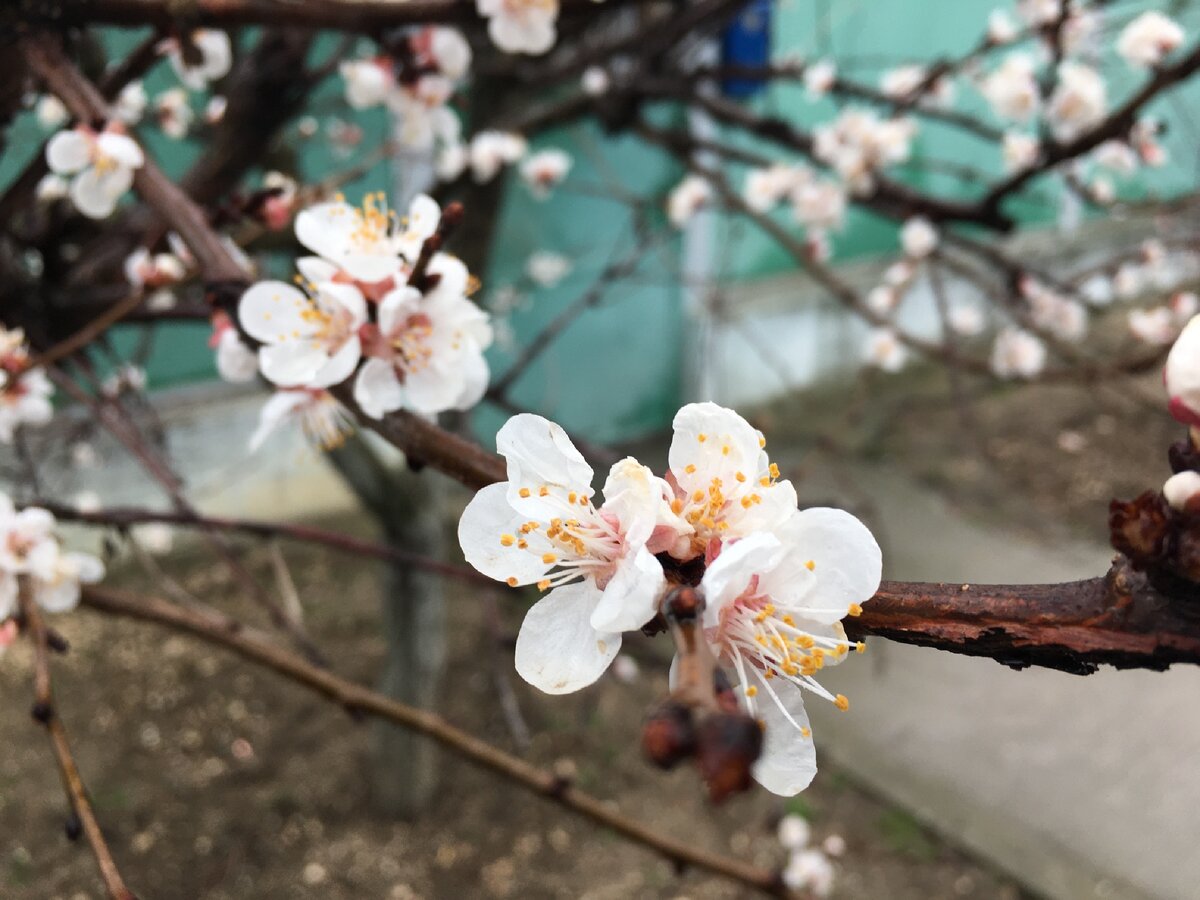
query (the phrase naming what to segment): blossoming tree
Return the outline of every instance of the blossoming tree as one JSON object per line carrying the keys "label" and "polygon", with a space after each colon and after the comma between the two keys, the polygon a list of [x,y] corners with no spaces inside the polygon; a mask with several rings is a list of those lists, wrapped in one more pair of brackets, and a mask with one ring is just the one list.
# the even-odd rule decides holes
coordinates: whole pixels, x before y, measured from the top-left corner
{"label": "blossoming tree", "polygon": [[[340,678],[297,616],[256,585],[227,543],[230,533],[282,534],[481,585],[494,580],[528,608],[514,647],[517,674],[550,695],[587,689],[614,661],[627,632],[665,633],[676,649],[669,696],[650,714],[640,740],[649,760],[664,767],[693,762],[715,801],[752,785],[791,796],[810,784],[818,764],[804,696],[847,709],[850,701],[821,687],[820,671],[864,650],[868,635],[1086,675],[1102,664],[1156,669],[1200,661],[1200,631],[1190,610],[1200,579],[1200,325],[1196,325],[1195,184],[1141,197],[1123,180],[1170,162],[1157,100],[1187,88],[1200,63],[1185,24],[1157,10],[1111,11],[1102,3],[1026,0],[983,18],[978,39],[956,56],[905,58],[871,84],[835,55],[717,63],[703,48],[741,12],[742,0],[413,0],[193,0],[65,0],[3,9],[0,129],[25,109],[45,128],[45,144],[0,195],[0,441],[13,446],[21,475],[0,505],[0,649],[27,638],[36,651],[35,717],[47,727],[75,815],[112,897],[132,897],[106,844],[52,701],[51,652],[66,650],[47,617],[77,607],[154,622],[220,645],[356,712],[396,723],[666,857],[777,895],[829,890],[830,864],[790,822],[784,841],[796,854],[781,876],[652,831],[568,782],[487,744],[437,716]],[[539,198],[567,188],[579,168],[561,147],[530,152],[530,140],[557,123],[591,117],[677,161],[680,178],[664,193],[631,197],[610,186],[648,234],[692,227],[702,209],[749,222],[853,316],[867,323],[863,363],[894,373],[920,357],[985,383],[1043,379],[1114,383],[1166,365],[1167,410],[1189,429],[1170,452],[1172,478],[1112,511],[1113,567],[1092,580],[1060,585],[949,585],[884,582],[880,548],[862,522],[838,508],[799,508],[795,489],[766,454],[766,438],[736,411],[702,401],[679,409],[664,471],[586,445],[537,412],[517,409],[507,391],[543,350],[596,300],[591,291],[525,344],[508,370],[493,379],[486,354],[504,324],[501,304],[480,281],[495,221],[496,187],[509,171]],[[270,390],[248,449],[293,425],[326,450],[363,428],[475,492],[458,524],[462,565],[309,527],[205,517],[192,506],[170,461],[125,407],[146,385],[135,369],[105,385],[92,365],[113,326],[209,322],[217,372]],[[275,634],[264,637],[214,604],[195,606],[106,588],[100,560],[63,549],[54,516],[106,528],[153,522],[192,527],[257,601]],[[334,79],[346,110],[386,108],[397,127],[369,159],[418,152],[432,171],[424,190],[390,205],[385,191],[347,199],[338,188],[367,169],[358,164],[307,182],[263,166],[280,134],[312,140],[322,132],[305,107],[314,89]],[[36,442],[58,395],[119,441],[169,497],[170,509],[80,509],[43,490]],[[1085,260],[1022,258],[1006,245],[1020,202],[1050,192],[1063,227],[1088,215],[1155,215]],[[848,215],[865,211],[896,226],[883,277],[864,290],[831,265]],[[721,93],[725,80],[797,84],[834,111],[812,128]],[[513,413],[490,450],[437,423],[439,415],[468,412],[485,400]],[[193,131],[208,150],[178,184],[163,174],[145,139],[177,140]],[[922,138],[931,127],[968,135],[1001,161],[999,173],[943,156]],[[938,322],[932,334],[901,324],[918,282],[932,284]],[[99,26],[151,29],[125,56],[97,61]],[[527,267],[535,282],[554,285],[571,262],[543,253]],[[141,79],[164,58],[177,83],[151,99]],[[942,193],[909,176],[916,161],[961,183]],[[367,39],[369,53],[347,40],[320,54],[312,37],[321,28]],[[706,128],[671,126],[661,104],[702,117]],[[603,284],[633,275],[638,254],[601,272]],[[258,267],[283,247],[286,281]],[[332,143],[355,144],[354,126],[340,119]],[[610,467],[598,494],[593,462]]]}

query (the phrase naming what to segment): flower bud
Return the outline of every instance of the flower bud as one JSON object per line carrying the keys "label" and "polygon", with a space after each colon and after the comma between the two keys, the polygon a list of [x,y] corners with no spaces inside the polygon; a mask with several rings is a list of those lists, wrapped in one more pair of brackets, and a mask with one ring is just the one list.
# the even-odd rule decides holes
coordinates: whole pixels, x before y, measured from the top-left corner
{"label": "flower bud", "polygon": [[751,769],[763,750],[763,730],[755,719],[741,712],[731,713],[722,712],[709,715],[696,728],[696,764],[709,789],[710,799],[717,804],[732,794],[748,789],[752,782]]}
{"label": "flower bud", "polygon": [[1163,487],[1162,493],[1170,506],[1175,510],[1191,512],[1200,511],[1200,473],[1193,471],[1181,471],[1168,478]]}
{"label": "flower bud", "polygon": [[1190,426],[1200,426],[1200,316],[1192,318],[1184,328],[1168,355],[1164,371],[1164,379],[1169,399],[1170,414],[1179,421]]}
{"label": "flower bud", "polygon": [[674,701],[668,701],[650,716],[643,728],[642,741],[643,752],[651,762],[663,769],[671,768],[696,751],[696,736],[692,721],[690,710],[682,704]]}

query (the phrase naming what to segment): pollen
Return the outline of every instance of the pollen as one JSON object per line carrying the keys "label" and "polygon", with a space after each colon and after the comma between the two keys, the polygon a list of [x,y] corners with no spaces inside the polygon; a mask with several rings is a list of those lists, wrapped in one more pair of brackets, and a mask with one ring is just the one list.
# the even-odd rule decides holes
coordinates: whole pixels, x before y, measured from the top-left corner
{"label": "pollen", "polygon": [[500,541],[501,545],[505,547],[511,547],[516,541],[515,536],[510,534],[501,534]]}
{"label": "pollen", "polygon": [[744,473],[738,470],[735,475],[736,480],[740,483],[746,482],[746,477]]}
{"label": "pollen", "polygon": [[545,591],[549,588],[551,583],[549,579],[544,579],[537,582],[537,586],[540,591]]}
{"label": "pollen", "polygon": [[707,440],[707,434],[701,433],[697,435],[698,442],[703,443]]}
{"label": "pollen", "polygon": [[854,617],[861,616],[863,611],[861,605],[857,603],[851,603],[848,610],[848,615]]}
{"label": "pollen", "polygon": [[839,710],[846,711],[849,707],[849,700],[843,694],[838,694],[835,698],[834,704]]}
{"label": "pollen", "polygon": [[760,449],[764,448],[766,443],[765,437],[760,436],[758,440]]}
{"label": "pollen", "polygon": [[855,652],[860,654],[865,653],[866,647],[865,642],[859,641],[855,646]]}
{"label": "pollen", "polygon": [[506,579],[506,584],[510,587],[516,587],[518,584],[518,580],[515,576],[511,576]]}
{"label": "pollen", "polygon": [[722,455],[727,456],[730,454],[731,448],[727,445],[722,446]]}
{"label": "pollen", "polygon": [[807,727],[803,727],[800,729],[802,737],[807,738],[811,737],[811,729]]}
{"label": "pollen", "polygon": [[688,474],[692,474],[696,471],[696,467],[694,464],[690,464],[685,467],[685,472]]}
{"label": "pollen", "polygon": [[675,514],[679,514],[682,512],[684,505],[683,501],[677,498],[673,500],[670,505],[672,510]]}
{"label": "pollen", "polygon": [[539,488],[539,497],[546,497],[549,493],[548,486],[544,485]]}
{"label": "pollen", "polygon": [[522,498],[526,498],[530,497],[531,493],[530,489],[525,487],[519,488],[519,496]]}
{"label": "pollen", "polygon": [[568,502],[572,504],[576,502],[578,494],[573,491],[568,494]]}
{"label": "pollen", "polygon": [[810,560],[805,563],[805,567],[810,571],[815,570],[815,560]]}
{"label": "pollen", "polygon": [[548,565],[554,563],[557,559],[554,553],[545,553],[542,557],[542,562]]}
{"label": "pollen", "polygon": [[775,463],[771,463],[769,467],[770,476],[774,479],[778,479],[780,476],[780,471],[778,465]]}
{"label": "pollen", "polygon": [[752,685],[745,688],[745,696],[752,698],[756,696],[758,692],[757,686]]}
{"label": "pollen", "polygon": [[704,499],[705,495],[703,491],[698,490],[694,493],[692,498],[694,502],[698,502]]}

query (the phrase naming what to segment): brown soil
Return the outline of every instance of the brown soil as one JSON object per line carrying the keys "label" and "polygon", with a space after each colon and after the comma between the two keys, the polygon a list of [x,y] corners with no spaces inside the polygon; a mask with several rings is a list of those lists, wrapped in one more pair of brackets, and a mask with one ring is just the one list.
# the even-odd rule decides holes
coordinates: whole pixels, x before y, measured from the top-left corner
{"label": "brown soil", "polygon": [[[664,861],[488,774],[447,759],[442,789],[427,814],[414,824],[395,821],[371,811],[367,766],[368,730],[315,696],[220,651],[155,628],[78,612],[55,620],[73,648],[53,666],[60,708],[117,859],[142,900],[177,898],[594,898],[733,898],[747,893],[718,879],[689,873],[678,878]],[[450,720],[511,750],[515,744],[499,708],[491,653],[499,653],[534,737],[529,759],[574,774],[581,786],[614,801],[623,811],[696,843],[772,866],[783,860],[772,825],[787,807],[810,817],[817,838],[840,833],[849,849],[838,863],[837,898],[1019,898],[1013,884],[924,832],[910,817],[865,793],[831,767],[823,768],[811,789],[789,804],[758,790],[716,809],[707,804],[691,770],[662,775],[642,762],[636,745],[641,715],[665,690],[665,667],[650,662],[662,648],[642,639],[629,649],[643,659],[641,677],[629,684],[608,676],[592,689],[566,699],[540,696],[510,673],[509,650],[494,648],[475,597],[454,598],[451,661],[443,712]],[[28,716],[30,669],[27,649],[17,646],[0,664],[0,735],[0,896],[19,900],[102,896],[89,851],[64,837],[66,808],[46,738]],[[378,635],[378,566],[294,547],[289,557],[307,607],[308,625],[341,672],[369,683],[377,671],[384,647]],[[235,593],[209,563],[176,559],[168,566],[192,591],[219,599]],[[508,608],[505,628],[514,631],[521,611]],[[266,578],[263,559],[249,557]],[[117,580],[145,587],[129,574]]]}

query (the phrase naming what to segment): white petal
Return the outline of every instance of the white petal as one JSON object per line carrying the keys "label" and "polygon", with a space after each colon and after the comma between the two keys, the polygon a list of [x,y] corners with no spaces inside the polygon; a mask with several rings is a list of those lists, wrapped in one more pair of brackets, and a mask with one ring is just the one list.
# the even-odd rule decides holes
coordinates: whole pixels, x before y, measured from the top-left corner
{"label": "white petal", "polygon": [[773,567],[785,548],[780,540],[770,533],[758,532],[736,541],[724,545],[719,555],[707,566],[701,583],[705,598],[704,623],[706,627],[714,627],[718,624],[721,610],[744,592],[754,577]]}
{"label": "white petal", "polygon": [[315,284],[333,280],[338,273],[339,269],[335,264],[317,256],[299,257],[295,263],[300,274],[308,283]]}
{"label": "white petal", "polygon": [[[780,595],[786,595],[788,585],[797,583],[797,570],[812,561],[813,587],[805,591],[801,608],[805,617],[828,624],[843,618],[851,603],[862,604],[871,598],[879,587],[882,571],[881,551],[870,531],[856,518],[845,511],[829,508],[813,508],[796,512],[777,533],[789,551],[785,559],[762,583],[763,588],[770,591],[778,585]],[[805,611],[803,607],[811,607],[814,611]]]}
{"label": "white petal", "polygon": [[810,729],[801,689],[781,679],[774,679],[768,682],[790,715],[792,722],[782,713],[768,694],[766,687],[761,682],[755,702],[755,712],[765,727],[763,753],[752,769],[755,780],[772,793],[783,796],[793,796],[811,784],[817,770],[815,748],[811,734],[806,738],[797,727]]}
{"label": "white petal", "polygon": [[[513,546],[506,547],[500,542],[503,535],[519,535],[526,518],[513,509],[506,498],[508,483],[500,482],[482,488],[469,503],[463,513],[458,526],[458,539],[466,561],[479,571],[489,577],[515,585],[535,583],[544,577],[551,566],[543,563],[539,553],[540,545],[531,544],[532,552]],[[527,535],[531,542],[538,538],[538,531]]]}
{"label": "white petal", "polygon": [[462,356],[462,388],[453,405],[454,410],[468,410],[478,404],[485,394],[490,380],[490,371],[485,357],[479,347],[473,347]]}
{"label": "white petal", "polygon": [[654,475],[650,469],[630,456],[614,464],[603,487],[604,501],[603,510],[616,516],[620,529],[629,542],[640,544],[647,540],[666,508],[665,493],[668,489],[665,482]]}
{"label": "white petal", "polygon": [[308,401],[307,393],[303,391],[276,391],[266,402],[260,411],[259,423],[249,442],[250,453],[256,451],[275,430],[299,407]]}
{"label": "white petal", "polygon": [[73,174],[81,170],[89,164],[92,151],[92,140],[79,131],[72,129],[59,132],[52,137],[46,146],[46,162],[51,171],[61,175]]}
{"label": "white petal", "polygon": [[657,614],[660,599],[666,584],[661,564],[643,545],[632,557],[621,560],[614,575],[604,589],[599,602],[591,614],[590,623],[595,630],[608,632],[621,632],[639,629]]}
{"label": "white petal", "polygon": [[76,552],[68,552],[66,556],[79,582],[91,584],[101,581],[105,575],[105,568],[101,560],[93,555]]}
{"label": "white petal", "polygon": [[97,137],[96,144],[98,152],[114,161],[121,167],[129,169],[135,169],[141,167],[144,163],[144,155],[142,150],[136,142],[126,135],[110,132],[103,132]]}
{"label": "white petal", "polygon": [[536,499],[537,488],[543,485],[561,488],[566,491],[590,488],[593,471],[560,426],[538,415],[525,413],[511,417],[497,434],[497,451],[506,458],[510,492],[510,501],[516,509],[529,508],[531,516],[540,508],[538,504],[523,503],[517,492],[522,487],[530,487],[534,496],[527,499]]}
{"label": "white petal", "polygon": [[373,358],[366,361],[359,373],[355,383],[354,392],[355,401],[366,415],[376,419],[382,418],[385,414],[400,408],[404,401],[404,390],[397,376],[394,366],[388,361]]}
{"label": "white petal", "polygon": [[6,571],[0,571],[0,623],[10,617],[17,611],[18,591],[18,579],[16,575]]}
{"label": "white petal", "polygon": [[386,336],[391,335],[405,320],[411,314],[417,311],[421,302],[421,295],[419,291],[406,285],[389,292],[383,298],[379,305],[378,312],[378,323],[381,333]]}
{"label": "white petal", "polygon": [[37,603],[49,613],[60,613],[69,611],[75,608],[78,604],[80,593],[79,581],[68,577],[60,577],[54,581],[33,580],[34,597]]}
{"label": "white petal", "polygon": [[398,254],[387,252],[365,254],[348,252],[340,261],[343,268],[353,279],[371,284],[393,277],[400,271],[401,263]]}
{"label": "white petal", "polygon": [[318,285],[316,300],[322,309],[335,314],[339,311],[348,312],[351,318],[351,327],[356,329],[367,321],[367,310],[366,301],[359,289],[352,285],[333,282],[326,282]]}
{"label": "white petal", "polygon": [[530,684],[549,694],[571,693],[595,682],[618,654],[621,643],[621,634],[597,631],[588,623],[599,594],[593,583],[588,581],[559,587],[537,602],[527,613],[517,637],[515,663],[518,674]]}
{"label": "white petal", "polygon": [[[761,447],[758,432],[733,411],[709,402],[687,404],[675,416],[673,424],[674,434],[669,453],[669,466],[681,487],[688,491],[707,490],[713,477],[719,477],[726,486],[735,484],[737,471],[752,479],[759,470]],[[696,466],[692,473],[686,472],[689,465]]]}
{"label": "white petal", "polygon": [[84,216],[95,219],[105,219],[114,211],[123,191],[119,193],[113,191],[110,179],[93,168],[87,168],[74,177],[70,189],[70,196],[77,210]]}
{"label": "white petal", "polygon": [[311,329],[310,318],[313,307],[306,295],[292,285],[278,281],[264,281],[252,285],[242,296],[239,302],[238,319],[248,335],[260,341],[273,342],[289,337],[295,333],[308,334]]}
{"label": "white petal", "polygon": [[327,359],[313,376],[305,385],[311,388],[326,388],[339,384],[349,378],[357,366],[362,354],[361,340],[355,336],[348,340],[331,356]]}
{"label": "white petal", "polygon": [[295,219],[295,234],[300,243],[319,256],[338,263],[350,246],[350,232],[354,227],[356,211],[345,202],[318,204],[301,211]]}
{"label": "white petal", "polygon": [[259,348],[259,365],[263,376],[273,383],[283,387],[308,386],[330,359],[322,347],[307,340],[294,340],[279,344],[265,345]]}

